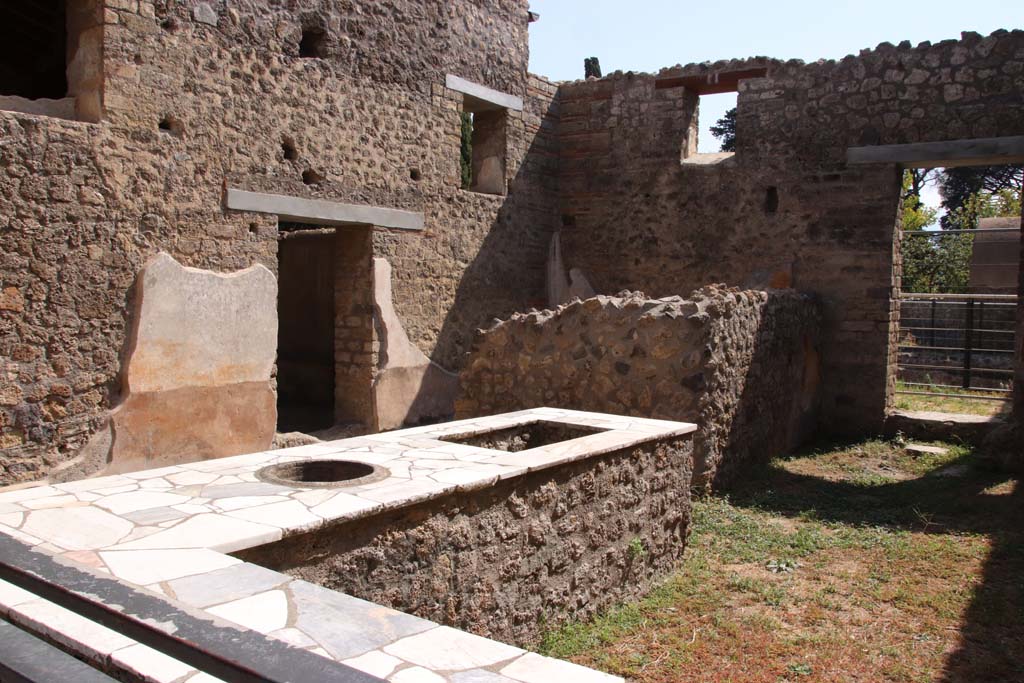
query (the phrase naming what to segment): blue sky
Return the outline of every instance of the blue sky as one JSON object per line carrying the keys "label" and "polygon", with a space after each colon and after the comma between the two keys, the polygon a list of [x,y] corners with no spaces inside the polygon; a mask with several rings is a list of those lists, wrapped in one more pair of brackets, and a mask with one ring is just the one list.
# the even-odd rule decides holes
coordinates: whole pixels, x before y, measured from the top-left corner
{"label": "blue sky", "polygon": [[[559,81],[582,78],[584,57],[598,56],[605,75],[616,70],[655,71],[664,66],[761,55],[778,58],[798,58],[806,61],[841,58],[886,41],[896,44],[905,39],[916,43],[956,38],[965,30],[986,34],[998,29],[1024,28],[1024,0],[939,0],[921,1],[839,0],[754,2],[750,0],[687,2],[671,0],[635,0],[628,2],[605,0],[531,0],[531,9],[542,17],[530,27],[531,71]],[[700,151],[717,151],[717,142],[706,129],[734,104],[734,96],[702,97]]]}

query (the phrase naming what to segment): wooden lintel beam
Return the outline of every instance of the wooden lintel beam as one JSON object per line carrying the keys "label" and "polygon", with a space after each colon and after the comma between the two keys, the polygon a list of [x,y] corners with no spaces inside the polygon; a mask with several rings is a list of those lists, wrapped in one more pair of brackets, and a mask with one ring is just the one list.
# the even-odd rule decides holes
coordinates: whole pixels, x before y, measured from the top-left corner
{"label": "wooden lintel beam", "polygon": [[905,168],[928,168],[970,166],[989,166],[1024,162],[1024,136],[1007,136],[1005,137],[986,138],[894,145],[884,145],[847,148],[847,163],[852,165],[863,164],[897,164]]}
{"label": "wooden lintel beam", "polygon": [[669,76],[657,78],[655,82],[655,89],[661,89],[683,87],[700,95],[714,94],[737,91],[740,80],[767,77],[768,68],[753,68],[728,72],[712,72],[704,75],[688,76]]}

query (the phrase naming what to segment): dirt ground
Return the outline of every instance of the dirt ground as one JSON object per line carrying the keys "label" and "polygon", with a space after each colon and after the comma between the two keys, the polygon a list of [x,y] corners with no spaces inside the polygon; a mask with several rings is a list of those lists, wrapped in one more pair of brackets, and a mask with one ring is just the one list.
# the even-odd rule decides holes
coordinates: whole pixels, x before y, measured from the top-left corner
{"label": "dirt ground", "polygon": [[643,601],[618,608],[590,623],[573,625],[546,635],[543,651],[644,683],[692,682],[771,683],[876,681],[968,683],[1024,681],[1024,496],[1016,481],[998,472],[965,447],[951,447],[946,455],[911,456],[900,442],[869,441],[819,449],[777,461],[727,493],[696,500],[690,541],[680,570]]}

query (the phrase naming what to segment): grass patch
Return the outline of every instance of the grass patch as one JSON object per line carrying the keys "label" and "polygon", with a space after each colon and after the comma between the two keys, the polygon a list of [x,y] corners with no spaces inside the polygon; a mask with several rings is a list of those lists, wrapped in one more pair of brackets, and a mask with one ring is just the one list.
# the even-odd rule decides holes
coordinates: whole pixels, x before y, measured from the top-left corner
{"label": "grass patch", "polygon": [[[902,382],[897,382],[896,391],[907,391],[922,392],[932,395],[908,394],[895,394],[894,407],[901,410],[918,411],[929,411],[949,413],[992,416],[997,415],[1008,415],[1012,408],[1012,402],[985,400],[985,398],[1009,398],[1007,393],[978,390],[961,390],[928,386],[907,385]],[[981,397],[980,399],[958,398],[948,394],[957,394]]]}
{"label": "grass patch", "polygon": [[587,623],[573,623],[546,633],[540,651],[646,683],[685,681],[780,683],[800,681],[1024,681],[1024,507],[1014,481],[992,471],[965,446],[949,446],[946,454],[911,456],[896,442],[872,440],[813,449],[772,463],[726,494],[694,500],[689,542],[681,568],[642,600],[613,609]]}

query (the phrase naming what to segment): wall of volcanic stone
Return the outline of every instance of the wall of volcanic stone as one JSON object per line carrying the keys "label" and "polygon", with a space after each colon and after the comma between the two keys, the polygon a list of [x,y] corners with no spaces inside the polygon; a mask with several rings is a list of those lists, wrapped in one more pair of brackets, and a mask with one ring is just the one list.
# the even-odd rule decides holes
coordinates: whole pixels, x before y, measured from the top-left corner
{"label": "wall of volcanic stone", "polygon": [[764,460],[792,449],[811,433],[817,416],[819,385],[819,307],[812,298],[789,290],[745,291],[710,285],[683,298],[646,299],[640,294],[579,300],[554,310],[519,314],[479,332],[470,357],[460,376],[459,418],[544,406],[550,406],[694,422],[699,426],[694,439],[694,487],[701,488],[724,484],[748,463]]}
{"label": "wall of volcanic stone", "polygon": [[[411,339],[439,363],[454,368],[474,329],[492,317],[524,309],[543,296],[543,254],[558,217],[554,87],[527,75],[527,0],[477,0],[460,2],[300,0],[283,4],[254,0],[121,0],[105,4],[103,116],[94,124],[0,111],[0,452],[0,485],[40,478],[75,455],[119,399],[120,375],[135,278],[146,259],[163,250],[185,265],[226,273],[260,263],[276,272],[277,218],[225,210],[224,186],[424,212],[427,224],[422,234],[375,233],[375,255],[388,257],[394,267],[396,304]],[[459,96],[444,87],[447,72],[526,99],[525,112],[509,114],[508,197],[477,195],[459,189]],[[304,27],[322,32],[321,58],[300,58],[299,45]]]}
{"label": "wall of volcanic stone", "polygon": [[[812,63],[758,59],[670,68],[656,75],[614,74],[604,79],[566,84],[560,90],[562,169],[562,252],[567,266],[581,268],[599,293],[637,288],[657,297],[684,293],[711,281],[744,287],[789,286],[818,295],[824,309],[822,422],[836,431],[862,432],[880,430],[892,384],[892,355],[887,351],[894,329],[894,234],[900,190],[900,170],[893,165],[847,166],[845,153],[850,146],[893,144],[1024,134],[1024,31],[1000,31],[986,37],[966,32],[961,39],[916,46],[885,44],[841,60]],[[684,151],[692,149],[692,104],[685,87],[665,87],[689,78],[713,84],[716,74],[756,68],[767,69],[768,77],[739,81],[736,156],[719,164],[679,163]]]}

